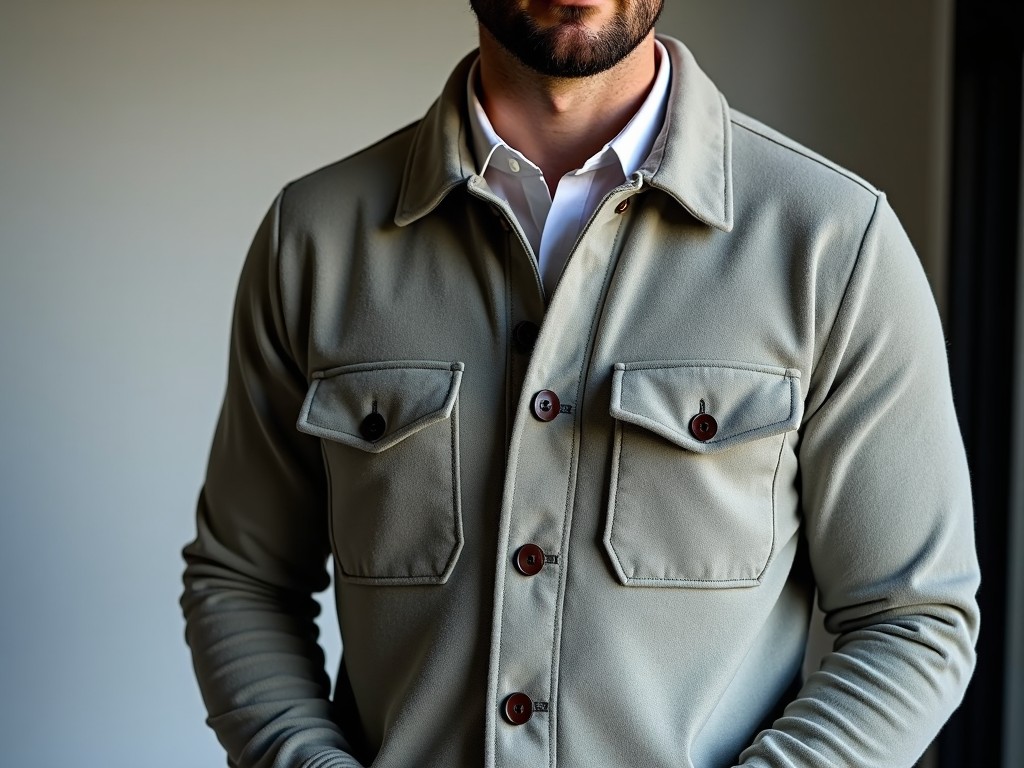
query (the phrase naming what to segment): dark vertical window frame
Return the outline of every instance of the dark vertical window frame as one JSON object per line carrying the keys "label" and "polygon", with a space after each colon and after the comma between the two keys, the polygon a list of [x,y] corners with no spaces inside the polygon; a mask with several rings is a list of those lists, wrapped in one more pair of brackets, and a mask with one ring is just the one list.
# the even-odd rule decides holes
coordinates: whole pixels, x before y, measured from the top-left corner
{"label": "dark vertical window frame", "polygon": [[[1015,385],[1016,401],[1013,457],[1011,467],[1011,517],[1008,598],[1005,711],[1004,716],[1004,762],[1006,766],[1024,765],[1024,730],[1020,726],[1024,721],[1024,130],[1022,128],[1020,180],[1021,196],[1019,214],[1017,308],[1017,351]],[[1022,125],[1024,125],[1024,58],[1022,58]]]}
{"label": "dark vertical window frame", "polygon": [[1015,402],[1014,379],[1016,349],[1018,244],[1020,225],[1022,66],[1024,62],[1024,3],[995,0],[962,0],[956,4],[955,24],[952,162],[948,304],[949,354],[955,401],[971,469],[978,551],[982,566],[982,586],[978,596],[983,614],[977,667],[963,703],[940,734],[936,759],[940,768],[971,766],[998,768],[1004,763],[1006,677],[1010,562],[1022,554],[1011,552],[1011,500]]}

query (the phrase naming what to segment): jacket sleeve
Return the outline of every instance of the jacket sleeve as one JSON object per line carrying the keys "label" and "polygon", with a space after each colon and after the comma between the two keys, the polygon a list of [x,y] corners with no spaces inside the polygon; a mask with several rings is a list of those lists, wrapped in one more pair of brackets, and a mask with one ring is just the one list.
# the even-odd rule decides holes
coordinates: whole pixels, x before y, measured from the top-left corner
{"label": "jacket sleeve", "polygon": [[181,602],[196,674],[209,715],[208,720],[228,754],[229,764],[241,768],[357,768],[340,728],[331,718],[328,680],[314,620],[319,608],[311,594],[329,586],[325,566],[329,551],[326,516],[326,484],[319,441],[298,432],[294,426],[306,389],[305,375],[295,361],[282,307],[277,250],[280,196],[258,230],[243,269],[235,304],[226,395],[211,450],[206,480],[198,502],[196,539],[185,547],[184,591]]}
{"label": "jacket sleeve", "polygon": [[944,340],[934,302],[915,252],[884,197],[880,196],[833,324],[812,373],[799,451],[803,524],[827,629],[837,635],[833,648],[771,728],[762,732],[739,759],[752,768],[849,766],[891,768],[912,766],[960,701],[972,671],[979,618],[975,598],[980,576],[974,545],[972,505],[964,450],[952,402]]}

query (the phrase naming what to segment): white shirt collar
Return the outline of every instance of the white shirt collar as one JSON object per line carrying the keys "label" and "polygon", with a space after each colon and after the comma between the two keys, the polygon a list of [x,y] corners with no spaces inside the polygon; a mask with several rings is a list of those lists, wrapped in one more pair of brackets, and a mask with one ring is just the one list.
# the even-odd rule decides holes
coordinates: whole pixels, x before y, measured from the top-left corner
{"label": "white shirt collar", "polygon": [[[668,52],[660,41],[656,40],[657,62],[656,76],[650,92],[640,108],[618,135],[587,161],[579,171],[584,172],[618,161],[624,179],[636,172],[647,158],[664,121],[671,75],[671,66]],[[520,152],[507,144],[495,131],[476,93],[475,85],[478,76],[479,62],[477,58],[470,70],[467,85],[468,110],[471,139],[478,166],[478,174],[482,176],[492,169],[508,173],[512,162],[519,163],[519,174],[540,175],[540,169]]]}

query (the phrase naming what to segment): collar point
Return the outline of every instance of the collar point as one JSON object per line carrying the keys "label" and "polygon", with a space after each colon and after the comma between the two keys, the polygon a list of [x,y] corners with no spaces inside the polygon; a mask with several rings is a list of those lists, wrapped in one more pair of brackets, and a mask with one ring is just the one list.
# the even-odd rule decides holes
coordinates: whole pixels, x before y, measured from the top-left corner
{"label": "collar point", "polygon": [[731,207],[729,209],[713,212],[708,210],[693,214],[699,219],[708,225],[725,233],[729,233],[733,231],[734,227],[734,219]]}

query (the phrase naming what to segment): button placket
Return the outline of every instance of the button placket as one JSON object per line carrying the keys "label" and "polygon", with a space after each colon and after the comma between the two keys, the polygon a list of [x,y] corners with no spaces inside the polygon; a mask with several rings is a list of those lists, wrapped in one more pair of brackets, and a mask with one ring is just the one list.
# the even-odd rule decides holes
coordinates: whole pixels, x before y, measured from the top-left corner
{"label": "button placket", "polygon": [[526,326],[533,326],[539,335],[539,327],[531,321],[525,321],[520,318],[542,318],[545,313],[546,297],[536,261],[527,239],[519,226],[513,226],[509,218],[512,214],[508,203],[496,197],[489,189],[482,177],[473,175],[466,184],[469,194],[485,203],[491,215],[496,218],[505,234],[500,249],[504,263],[508,308],[508,322],[513,334],[509,352],[507,377],[508,419],[506,426],[510,433],[517,406],[521,398],[523,377],[519,372],[523,368],[536,340],[536,333],[530,341],[528,350],[518,346],[514,330],[522,325],[521,332],[527,331]]}
{"label": "button placket", "polygon": [[[495,638],[492,649],[489,691],[496,706],[488,720],[488,765],[507,763],[552,765],[557,712],[556,691],[560,612],[564,591],[564,543],[568,539],[578,446],[579,407],[575,407],[592,345],[596,318],[617,254],[611,252],[617,228],[625,220],[613,210],[629,193],[619,193],[604,201],[568,262],[545,318],[545,334],[534,348],[525,377],[510,448],[499,544],[501,556],[496,587]],[[513,727],[501,710],[507,698],[517,692],[543,704],[544,717],[533,716],[522,726]],[[518,735],[528,728],[530,737]]]}

